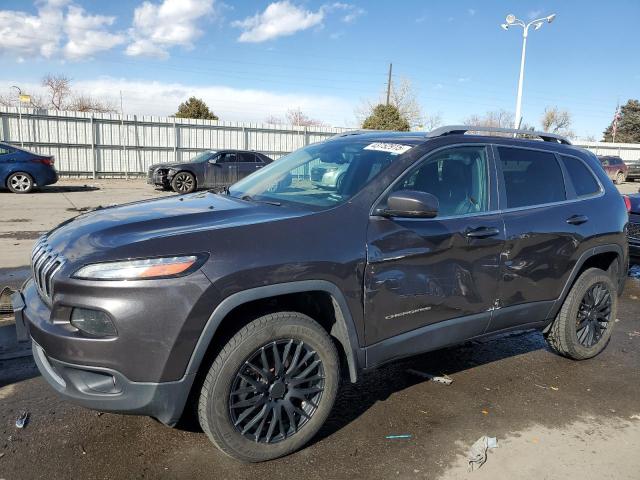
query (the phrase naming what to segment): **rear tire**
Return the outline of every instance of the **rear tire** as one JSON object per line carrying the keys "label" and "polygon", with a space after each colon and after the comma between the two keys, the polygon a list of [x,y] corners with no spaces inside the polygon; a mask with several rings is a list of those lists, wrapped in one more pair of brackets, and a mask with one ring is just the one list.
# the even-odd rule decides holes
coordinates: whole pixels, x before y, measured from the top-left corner
{"label": "rear tire", "polygon": [[308,316],[295,312],[280,312],[263,316],[251,322],[232,337],[214,361],[205,379],[199,399],[198,414],[202,428],[213,443],[225,454],[245,462],[260,462],[290,454],[303,446],[316,434],[327,418],[333,406],[339,385],[339,360],[336,348],[326,331]]}
{"label": "rear tire", "polygon": [[615,184],[618,185],[623,184],[625,181],[625,177],[623,172],[618,172],[614,181]]}
{"label": "rear tire", "polygon": [[27,173],[23,172],[15,172],[9,176],[7,180],[7,187],[11,192],[20,194],[29,193],[34,190],[34,181],[32,176]]}
{"label": "rear tire", "polygon": [[581,274],[571,289],[559,312],[546,335],[546,339],[552,350],[561,355],[576,360],[581,360],[594,357],[603,351],[609,342],[615,322],[617,307],[617,290],[610,276],[601,269],[591,268]]}
{"label": "rear tire", "polygon": [[172,189],[177,193],[181,194],[185,194],[192,193],[196,188],[196,180],[194,175],[189,172],[183,171],[176,174],[172,180],[171,185]]}

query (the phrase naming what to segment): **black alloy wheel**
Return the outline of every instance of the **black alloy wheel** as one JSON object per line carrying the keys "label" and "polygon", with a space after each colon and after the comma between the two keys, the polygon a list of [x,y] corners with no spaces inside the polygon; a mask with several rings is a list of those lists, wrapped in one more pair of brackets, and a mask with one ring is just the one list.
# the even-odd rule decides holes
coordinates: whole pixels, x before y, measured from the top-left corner
{"label": "black alloy wheel", "polygon": [[229,413],[232,422],[237,431],[247,438],[260,443],[276,443],[286,439],[293,435],[311,419],[318,407],[324,388],[324,368],[317,352],[301,340],[291,338],[277,340],[262,347],[253,353],[239,369],[232,384],[229,401]]}
{"label": "black alloy wheel", "polygon": [[609,324],[611,315],[612,296],[607,287],[608,286],[601,282],[593,285],[587,291],[581,301],[578,311],[576,321],[576,334],[581,345],[587,347],[591,347],[598,343],[602,337]]}
{"label": "black alloy wheel", "polygon": [[180,172],[175,175],[172,181],[172,187],[175,192],[184,194],[194,192],[196,184],[195,178],[192,173],[186,172]]}

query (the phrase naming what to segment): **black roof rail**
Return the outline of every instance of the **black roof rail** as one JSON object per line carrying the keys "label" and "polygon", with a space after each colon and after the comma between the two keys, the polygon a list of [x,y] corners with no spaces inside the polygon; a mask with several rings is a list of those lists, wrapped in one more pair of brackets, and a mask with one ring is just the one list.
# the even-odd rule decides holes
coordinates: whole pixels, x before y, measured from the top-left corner
{"label": "black roof rail", "polygon": [[450,126],[445,126],[434,129],[426,134],[426,138],[433,138],[447,135],[460,134],[464,134],[468,132],[513,134],[513,136],[521,135],[531,137],[538,137],[544,141],[557,143],[571,145],[570,140],[563,136],[552,133],[518,129],[480,126],[466,125],[454,125]]}

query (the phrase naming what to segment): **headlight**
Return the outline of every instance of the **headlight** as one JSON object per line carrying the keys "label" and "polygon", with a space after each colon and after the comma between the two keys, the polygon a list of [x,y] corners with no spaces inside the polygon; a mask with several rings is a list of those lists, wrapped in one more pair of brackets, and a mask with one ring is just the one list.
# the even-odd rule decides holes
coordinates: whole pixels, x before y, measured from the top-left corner
{"label": "headlight", "polygon": [[205,257],[195,255],[185,256],[165,257],[111,262],[99,263],[87,265],[76,271],[73,276],[75,278],[91,280],[137,280],[180,276],[191,272],[201,264]]}

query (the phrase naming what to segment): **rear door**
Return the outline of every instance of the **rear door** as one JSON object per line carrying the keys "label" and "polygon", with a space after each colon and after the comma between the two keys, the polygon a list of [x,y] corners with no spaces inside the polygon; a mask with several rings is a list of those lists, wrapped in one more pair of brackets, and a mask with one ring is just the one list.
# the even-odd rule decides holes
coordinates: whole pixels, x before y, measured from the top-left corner
{"label": "rear door", "polygon": [[[389,193],[399,190],[416,190],[431,193],[439,199],[440,209],[436,218],[388,218],[375,215],[371,217],[367,235],[368,260],[364,280],[365,286],[366,344],[370,345],[385,339],[430,325],[456,318],[466,317],[465,328],[456,330],[469,337],[483,333],[488,323],[497,294],[500,256],[504,245],[503,222],[497,208],[495,173],[489,146],[476,144],[448,147],[430,154],[399,180]],[[381,205],[386,203],[383,197]]]}
{"label": "rear door", "polygon": [[578,199],[571,186],[565,184],[566,169],[555,152],[538,149],[498,145],[494,147],[499,178],[500,203],[504,218],[506,238],[502,259],[499,301],[489,329],[495,331],[514,326],[543,321],[554,300],[559,297],[567,277],[580,253],[583,238],[592,234],[592,226],[588,218],[589,213],[586,204]]}
{"label": "rear door", "polygon": [[238,162],[237,165],[237,181],[249,175],[254,172],[262,166],[262,163],[257,163],[255,154],[251,152],[238,152],[237,155]]}

